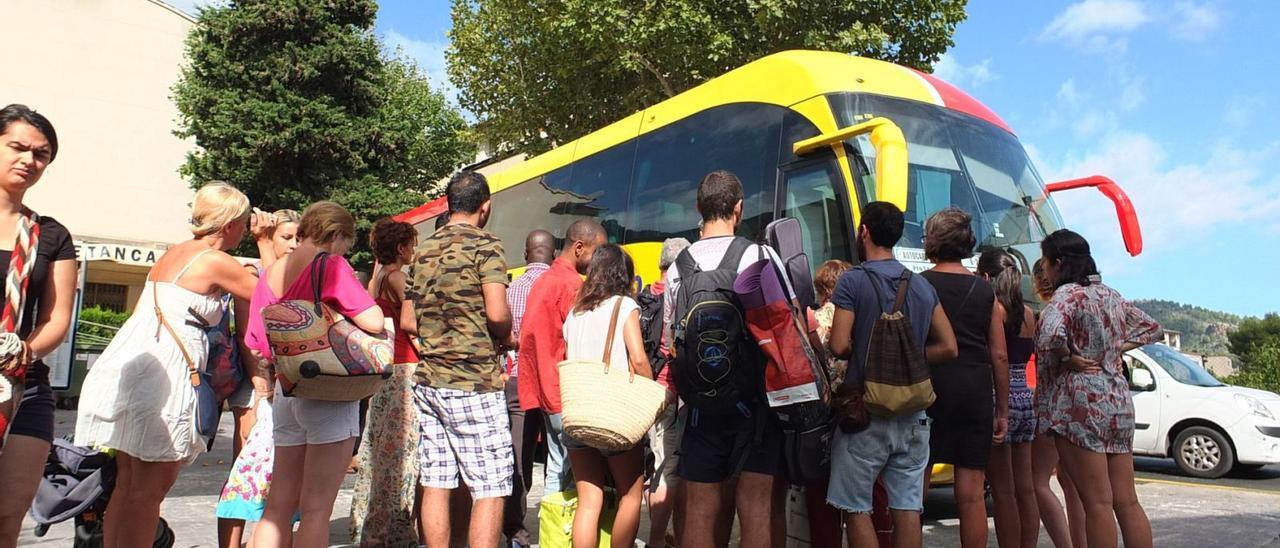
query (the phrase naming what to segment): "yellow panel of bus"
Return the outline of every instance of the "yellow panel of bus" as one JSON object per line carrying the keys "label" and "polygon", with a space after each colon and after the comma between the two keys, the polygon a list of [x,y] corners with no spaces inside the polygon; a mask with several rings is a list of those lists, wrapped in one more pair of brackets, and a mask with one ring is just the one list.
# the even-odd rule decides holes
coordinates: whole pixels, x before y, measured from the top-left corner
{"label": "yellow panel of bus", "polygon": [[[807,254],[813,267],[830,258],[856,262],[852,242],[860,205],[887,195],[906,210],[907,228],[896,254],[914,270],[926,269],[921,240],[925,216],[953,204],[973,213],[981,244],[1012,249],[1024,262],[1025,272],[1038,255],[1038,241],[1061,224],[1021,144],[1003,121],[975,100],[939,79],[898,65],[831,52],[789,51],[767,56],[560,147],[489,177],[495,201],[489,228],[504,240],[511,269],[523,268],[522,242],[529,231],[541,228],[561,237],[571,221],[588,216],[602,222],[612,242],[624,245],[635,260],[641,286],[657,279],[660,244],[667,238],[697,239],[700,219],[696,206],[697,183],[710,171],[725,169],[737,174],[744,187],[743,220],[738,234],[759,240],[767,223],[784,215],[801,221]],[[874,120],[900,130],[906,153],[887,151],[876,135],[855,129]]]}

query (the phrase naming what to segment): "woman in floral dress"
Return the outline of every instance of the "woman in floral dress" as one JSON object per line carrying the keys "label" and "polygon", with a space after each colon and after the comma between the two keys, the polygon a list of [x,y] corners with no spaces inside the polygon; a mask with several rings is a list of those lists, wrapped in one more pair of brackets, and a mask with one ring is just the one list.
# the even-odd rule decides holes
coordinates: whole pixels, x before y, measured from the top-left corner
{"label": "woman in floral dress", "polygon": [[1051,301],[1042,313],[1036,342],[1037,358],[1052,375],[1039,381],[1048,384],[1038,423],[1038,432],[1054,435],[1061,462],[1075,483],[1084,504],[1088,547],[1105,548],[1116,546],[1116,520],[1126,548],[1152,547],[1152,534],[1149,521],[1136,496],[1131,447],[1134,431],[1134,410],[1122,364],[1122,353],[1160,339],[1161,329],[1157,323],[1102,282],[1085,238],[1068,230],[1059,230],[1042,241],[1045,271],[1056,287]]}
{"label": "woman in floral dress", "polygon": [[402,268],[411,258],[417,239],[416,229],[410,224],[383,218],[375,224],[370,234],[370,246],[379,263],[368,285],[369,294],[397,328],[394,345],[395,363],[393,375],[370,400],[365,431],[359,447],[357,476],[351,510],[351,532],[353,540],[363,546],[416,548],[419,544],[415,505],[418,468],[416,450],[418,443],[418,420],[412,394],[413,381],[412,374],[418,360],[408,333],[398,328],[406,278]]}

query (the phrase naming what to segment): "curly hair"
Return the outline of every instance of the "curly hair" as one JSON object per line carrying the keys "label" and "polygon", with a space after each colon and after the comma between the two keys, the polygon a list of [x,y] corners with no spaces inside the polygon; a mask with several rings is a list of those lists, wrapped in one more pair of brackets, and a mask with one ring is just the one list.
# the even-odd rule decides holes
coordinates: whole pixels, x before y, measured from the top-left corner
{"label": "curly hair", "polygon": [[833,259],[822,263],[817,270],[814,279],[814,286],[816,294],[820,303],[827,301],[833,293],[840,277],[847,270],[853,268],[852,264],[846,261]]}
{"label": "curly hair", "polygon": [[1036,260],[1032,267],[1032,279],[1034,292],[1041,302],[1046,303],[1050,301],[1055,290],[1052,280],[1049,280],[1045,271],[1045,266],[1046,260],[1043,256]]}
{"label": "curly hair", "polygon": [[586,312],[596,308],[607,299],[614,296],[630,296],[634,278],[634,264],[629,255],[617,244],[606,244],[596,248],[587,271],[585,280],[579,291],[573,307],[576,312]]}
{"label": "curly hair", "polygon": [[369,234],[369,245],[377,261],[383,264],[390,264],[398,261],[400,257],[400,249],[406,245],[412,245],[417,236],[417,232],[413,225],[390,218],[383,218],[375,222]]}
{"label": "curly hair", "polygon": [[924,251],[927,258],[934,263],[952,261],[959,261],[973,257],[976,240],[972,226],[972,216],[957,207],[949,207],[933,214],[926,220],[924,234]]}

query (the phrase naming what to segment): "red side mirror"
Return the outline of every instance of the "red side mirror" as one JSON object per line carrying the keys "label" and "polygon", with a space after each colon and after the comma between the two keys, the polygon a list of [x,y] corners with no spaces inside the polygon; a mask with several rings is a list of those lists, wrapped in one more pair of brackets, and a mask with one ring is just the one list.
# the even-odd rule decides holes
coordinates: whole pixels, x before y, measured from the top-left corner
{"label": "red side mirror", "polygon": [[1069,180],[1046,185],[1047,193],[1053,193],[1077,188],[1092,187],[1096,188],[1114,203],[1121,232],[1126,249],[1132,257],[1139,255],[1143,249],[1143,243],[1140,225],[1133,204],[1125,192],[1110,178],[1098,175],[1088,177]]}

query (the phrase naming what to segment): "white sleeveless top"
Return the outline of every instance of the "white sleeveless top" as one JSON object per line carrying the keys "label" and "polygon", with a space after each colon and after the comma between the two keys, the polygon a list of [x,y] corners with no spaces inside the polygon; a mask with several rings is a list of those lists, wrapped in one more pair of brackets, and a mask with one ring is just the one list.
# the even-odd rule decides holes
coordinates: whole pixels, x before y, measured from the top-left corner
{"label": "white sleeveless top", "polygon": [[187,364],[173,337],[161,325],[153,309],[153,291],[168,322],[181,338],[184,347],[199,368],[204,366],[209,351],[205,330],[188,322],[218,325],[224,312],[220,293],[201,295],[176,284],[192,265],[210,250],[204,250],[194,256],[171,282],[147,281],[133,313],[90,369],[84,382],[78,412],[75,435],[75,445],[116,449],[147,462],[190,462],[206,449],[206,441],[195,430],[195,392],[191,385]]}
{"label": "white sleeveless top", "polygon": [[627,367],[627,353],[623,335],[625,322],[631,312],[639,309],[638,304],[630,297],[615,296],[605,300],[593,310],[582,312],[571,310],[564,323],[563,333],[566,344],[566,360],[600,360],[603,356],[613,309],[617,300],[622,299],[610,359],[610,366]]}

